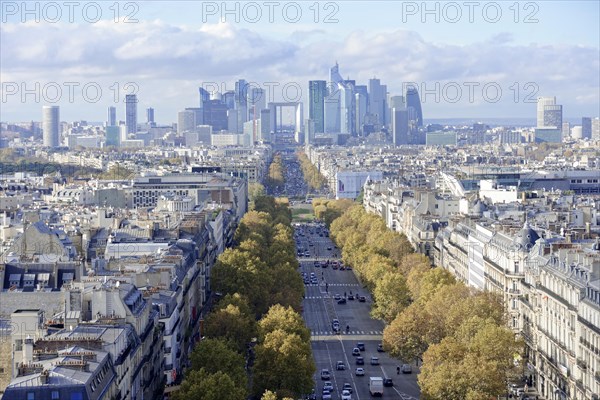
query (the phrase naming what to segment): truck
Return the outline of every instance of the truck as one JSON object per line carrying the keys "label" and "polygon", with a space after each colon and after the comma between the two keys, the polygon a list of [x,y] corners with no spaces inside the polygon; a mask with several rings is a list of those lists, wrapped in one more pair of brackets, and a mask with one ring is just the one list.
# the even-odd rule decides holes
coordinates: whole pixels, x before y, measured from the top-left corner
{"label": "truck", "polygon": [[371,396],[383,396],[383,378],[381,377],[370,377],[369,384],[369,391]]}

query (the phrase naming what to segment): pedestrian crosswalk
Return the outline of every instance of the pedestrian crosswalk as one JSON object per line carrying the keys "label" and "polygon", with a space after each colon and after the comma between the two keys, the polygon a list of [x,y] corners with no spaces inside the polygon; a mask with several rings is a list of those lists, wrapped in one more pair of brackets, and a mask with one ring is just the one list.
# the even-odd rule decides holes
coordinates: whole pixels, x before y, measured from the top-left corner
{"label": "pedestrian crosswalk", "polygon": [[[329,283],[328,286],[331,287],[357,287],[361,285],[357,283],[356,283]],[[324,287],[325,283],[323,282],[321,283],[315,283],[305,284],[308,286],[314,286],[323,285]]]}
{"label": "pedestrian crosswalk", "polygon": [[375,331],[360,331],[356,330],[358,331],[349,331],[347,334],[344,330],[338,333],[331,331],[311,331],[311,335],[317,336],[326,335],[382,335],[384,331],[373,330]]}

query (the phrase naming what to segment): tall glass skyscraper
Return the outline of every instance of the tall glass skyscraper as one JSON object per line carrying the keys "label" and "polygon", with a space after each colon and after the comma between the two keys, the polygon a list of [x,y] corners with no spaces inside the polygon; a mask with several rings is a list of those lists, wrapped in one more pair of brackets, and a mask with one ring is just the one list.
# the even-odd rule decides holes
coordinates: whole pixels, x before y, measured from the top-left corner
{"label": "tall glass skyscraper", "polygon": [[60,124],[59,113],[59,106],[43,106],[42,126],[43,132],[43,145],[47,147],[58,147],[60,142],[60,135],[59,128]]}
{"label": "tall glass skyscraper", "polygon": [[201,87],[199,87],[199,107],[202,108],[204,103],[210,100],[210,93],[205,89]]}
{"label": "tall glass skyscraper", "polygon": [[355,94],[354,89],[355,85],[355,81],[351,80],[345,80],[338,84],[340,92],[340,118],[341,124],[340,128],[341,133],[345,133],[355,135]]}
{"label": "tall glass skyscraper", "polygon": [[331,85],[338,84],[344,80],[339,72],[339,66],[337,62],[336,63],[330,70],[330,83]]}
{"label": "tall glass skyscraper", "polygon": [[582,137],[584,138],[591,139],[592,135],[592,121],[590,117],[582,117]]}
{"label": "tall glass skyscraper", "polygon": [[148,108],[146,109],[147,119],[147,123],[150,124],[154,123],[154,109],[152,108]]}
{"label": "tall glass skyscraper", "polygon": [[405,97],[409,120],[413,122],[414,126],[421,127],[423,126],[423,120],[421,104],[417,88],[413,86],[409,86],[406,91],[406,95]]}
{"label": "tall glass skyscraper", "polygon": [[386,101],[387,89],[386,85],[381,85],[380,80],[375,78],[369,80],[369,91],[368,104],[369,112],[373,117],[373,121],[378,124],[382,126],[386,125]]}
{"label": "tall glass skyscraper", "polygon": [[243,133],[243,125],[247,120],[248,111],[247,100],[248,83],[243,78],[235,82],[235,107],[238,112],[237,114],[238,118],[238,126],[237,133]]}
{"label": "tall glass skyscraper", "polygon": [[116,108],[113,106],[109,106],[107,110],[107,126],[115,126],[117,125],[116,120]]}
{"label": "tall glass skyscraper", "polygon": [[309,119],[313,121],[314,125],[314,132],[319,133],[325,133],[324,126],[325,117],[324,102],[327,91],[327,82],[323,80],[313,80],[309,82]]}
{"label": "tall glass skyscraper", "polygon": [[126,95],[126,128],[127,134],[131,134],[131,133],[135,134],[137,131],[137,96],[134,94]]}

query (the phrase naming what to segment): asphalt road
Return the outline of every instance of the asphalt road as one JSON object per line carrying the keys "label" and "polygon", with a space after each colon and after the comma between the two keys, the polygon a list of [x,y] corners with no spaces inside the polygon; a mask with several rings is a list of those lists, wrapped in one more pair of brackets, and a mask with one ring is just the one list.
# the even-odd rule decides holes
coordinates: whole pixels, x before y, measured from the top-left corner
{"label": "asphalt road", "polygon": [[[299,259],[301,265],[300,272],[304,272],[309,276],[313,271],[319,283],[306,285],[303,316],[312,334],[312,347],[317,369],[315,380],[315,390],[320,400],[324,381],[320,377],[321,369],[328,369],[331,374],[331,381],[334,388],[333,399],[340,399],[343,383],[349,383],[353,386],[352,400],[371,399],[368,388],[369,376],[389,377],[393,379],[394,387],[384,387],[383,398],[408,400],[419,398],[420,392],[416,381],[417,369],[413,363],[413,374],[397,374],[396,367],[403,363],[399,360],[390,358],[387,353],[377,351],[377,345],[381,342],[384,325],[382,321],[372,319],[369,314],[372,301],[368,292],[359,282],[351,270],[335,270],[330,266],[326,268],[315,267],[315,261],[339,260],[339,252],[328,237],[319,235],[315,225],[310,229],[305,223],[304,236],[297,236],[297,248],[304,250]],[[364,360],[364,376],[355,376],[356,358],[351,352],[358,342],[364,343],[366,349],[360,353]],[[368,301],[362,303],[357,300],[347,300],[347,304],[338,304],[334,298],[337,293],[343,298],[344,294],[365,295]],[[341,330],[339,334],[332,330],[332,319],[339,319]],[[337,361],[343,361],[345,370],[336,370]],[[370,365],[371,357],[378,357],[379,365]],[[349,325],[349,333],[344,332]],[[310,254],[305,257],[305,250]]]}

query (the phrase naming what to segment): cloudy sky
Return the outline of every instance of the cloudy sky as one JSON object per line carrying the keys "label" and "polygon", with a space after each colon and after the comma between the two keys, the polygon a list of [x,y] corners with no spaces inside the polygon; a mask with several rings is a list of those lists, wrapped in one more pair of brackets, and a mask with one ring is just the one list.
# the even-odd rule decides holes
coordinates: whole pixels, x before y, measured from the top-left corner
{"label": "cloudy sky", "polygon": [[145,108],[153,106],[158,123],[172,123],[181,108],[198,106],[198,86],[234,89],[234,80],[242,78],[266,89],[274,100],[307,100],[307,82],[311,79],[328,79],[328,69],[338,61],[342,75],[365,85],[371,77],[380,78],[392,95],[401,94],[406,83],[415,81],[422,97],[424,118],[480,118],[535,117],[535,99],[539,96],[556,96],[566,118],[600,115],[600,14],[598,1],[475,2],[352,1],[332,2],[193,2],[78,2],[72,7],[62,2],[30,2],[28,12],[21,2],[1,1],[0,37],[1,121],[40,120],[42,104],[60,105],[62,120],[104,121],[108,105],[117,106],[117,119],[124,119],[124,94],[136,92],[139,100],[139,121],[145,121]]}

